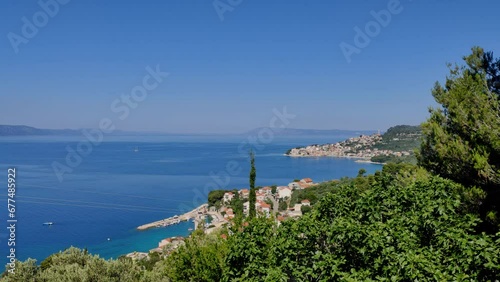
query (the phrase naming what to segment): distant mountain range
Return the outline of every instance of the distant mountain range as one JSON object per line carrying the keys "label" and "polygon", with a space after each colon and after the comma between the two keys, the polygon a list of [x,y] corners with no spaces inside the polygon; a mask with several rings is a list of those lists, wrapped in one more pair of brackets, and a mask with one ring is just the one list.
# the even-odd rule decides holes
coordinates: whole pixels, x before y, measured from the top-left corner
{"label": "distant mountain range", "polygon": [[76,135],[81,133],[77,130],[65,129],[58,130],[50,129],[41,129],[28,126],[20,125],[0,125],[0,136],[17,136],[40,135]]}
{"label": "distant mountain range", "polygon": [[[0,125],[0,136],[69,136],[82,134],[81,130],[69,129],[43,129],[22,125]],[[272,129],[275,136],[330,136],[334,135],[337,136],[349,135],[349,136],[362,134],[367,135],[375,133],[377,132],[374,130],[339,130],[335,129],[331,130],[305,129],[299,129],[288,128],[284,129]],[[112,135],[136,135],[140,134],[155,135],[174,135],[171,133],[149,132],[132,132],[115,130]],[[243,134],[248,135],[253,135],[257,134],[266,128],[257,128]],[[196,134],[185,134],[188,135],[198,135]],[[199,134],[203,136],[208,134]],[[240,134],[233,134],[236,135],[242,135]]]}
{"label": "distant mountain range", "polygon": [[[73,136],[82,134],[82,129],[43,129],[22,125],[0,125],[0,136]],[[117,130],[112,133],[112,135],[121,135],[128,134],[130,133],[123,131]],[[130,132],[131,135],[135,133]]]}
{"label": "distant mountain range", "polygon": [[[274,135],[279,136],[334,136],[332,135],[338,136],[342,136],[346,135],[350,136],[357,135],[370,135],[378,132],[375,130],[344,130],[334,129],[330,130],[308,129],[298,129],[292,128],[276,129],[272,129]],[[246,134],[257,134],[261,131],[267,128],[257,128],[250,131]]]}

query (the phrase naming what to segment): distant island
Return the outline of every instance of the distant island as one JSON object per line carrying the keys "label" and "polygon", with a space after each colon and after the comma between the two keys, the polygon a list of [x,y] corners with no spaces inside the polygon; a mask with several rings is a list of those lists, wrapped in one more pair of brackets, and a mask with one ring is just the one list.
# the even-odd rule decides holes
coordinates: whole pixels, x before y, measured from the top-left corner
{"label": "distant island", "polygon": [[390,128],[383,134],[376,133],[369,135],[361,135],[357,137],[350,138],[341,142],[320,145],[316,144],[307,146],[290,149],[286,152],[286,156],[297,157],[334,157],[357,158],[361,160],[382,163],[393,161],[399,162],[404,161],[413,163],[416,161],[413,150],[420,145],[422,132],[420,126],[403,125],[399,125]]}

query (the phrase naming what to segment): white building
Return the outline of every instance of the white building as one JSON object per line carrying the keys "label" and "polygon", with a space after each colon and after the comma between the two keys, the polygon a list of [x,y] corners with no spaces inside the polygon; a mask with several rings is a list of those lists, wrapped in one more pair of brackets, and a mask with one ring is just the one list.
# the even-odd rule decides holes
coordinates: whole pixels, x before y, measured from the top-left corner
{"label": "white building", "polygon": [[286,197],[291,198],[292,193],[292,189],[286,186],[279,186],[277,190],[279,199],[282,199]]}

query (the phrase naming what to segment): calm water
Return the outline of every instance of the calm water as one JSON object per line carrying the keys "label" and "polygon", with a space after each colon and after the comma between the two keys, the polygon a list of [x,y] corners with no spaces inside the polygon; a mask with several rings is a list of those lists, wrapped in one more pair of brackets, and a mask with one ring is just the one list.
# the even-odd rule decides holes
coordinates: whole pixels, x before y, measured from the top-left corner
{"label": "calm water", "polygon": [[[72,173],[66,173],[61,183],[51,167],[54,160],[64,164],[68,145],[74,149],[82,137],[70,137],[30,137],[0,138],[0,167],[2,178],[0,183],[7,182],[7,167],[15,167],[17,171],[16,215],[18,220],[16,232],[16,249],[18,258],[24,260],[31,257],[41,261],[50,254],[71,246],[86,247],[91,252],[106,258],[115,257],[133,251],[147,251],[155,247],[162,238],[188,235],[192,223],[184,223],[166,228],[160,228],[139,232],[134,229],[139,225],[182,213],[206,201],[206,190],[217,186],[211,174],[225,174],[228,163],[241,167],[241,173],[232,176],[219,178],[222,185],[227,184],[226,188],[248,188],[248,159],[238,151],[238,147],[247,137],[229,136],[206,136],[202,137],[184,136],[116,137],[109,137],[92,151]],[[360,168],[365,168],[369,173],[381,168],[377,165],[356,163],[352,160],[329,158],[290,158],[282,155],[288,148],[315,143],[337,142],[349,136],[298,138],[276,138],[272,143],[256,148],[257,185],[286,185],[296,178],[310,177],[316,182],[348,176],[355,176]],[[7,227],[7,189],[5,184],[0,198],[5,207],[0,209],[0,221]],[[5,263],[8,253],[6,227],[0,234],[0,245]],[[53,221],[54,226],[43,226],[42,222]]]}

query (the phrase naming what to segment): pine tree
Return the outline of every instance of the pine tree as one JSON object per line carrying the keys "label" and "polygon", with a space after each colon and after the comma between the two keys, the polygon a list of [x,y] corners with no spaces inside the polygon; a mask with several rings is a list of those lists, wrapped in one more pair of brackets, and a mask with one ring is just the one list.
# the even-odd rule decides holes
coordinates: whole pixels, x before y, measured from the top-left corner
{"label": "pine tree", "polygon": [[[437,83],[432,93],[435,99],[443,107],[430,110],[431,116],[423,125],[424,140],[418,155],[419,164],[433,173],[453,180],[469,188],[472,202],[476,202],[484,220],[492,225],[481,227],[484,231],[496,232],[499,227],[493,227],[499,223],[500,207],[498,200],[500,193],[500,102],[497,86],[499,67],[490,53],[485,53],[480,47],[474,47],[471,55],[464,57],[466,66],[456,66],[452,68],[444,86]],[[474,199],[475,195],[482,195],[472,187],[480,187],[486,195],[479,196]]]}

